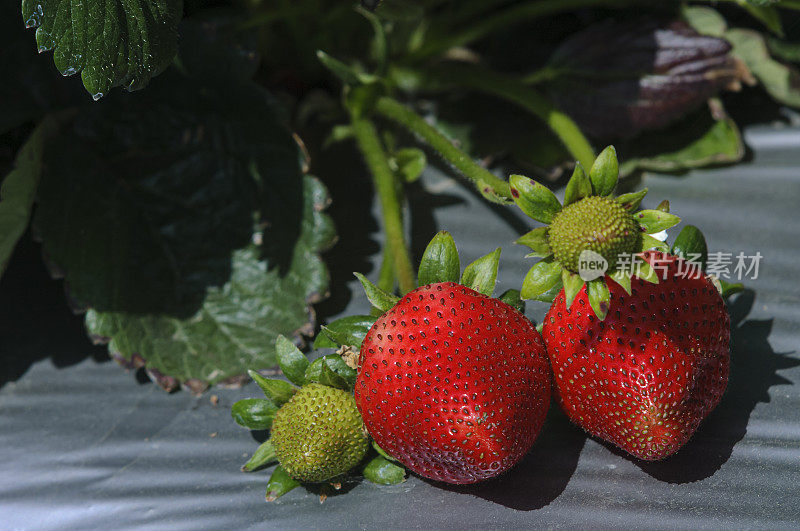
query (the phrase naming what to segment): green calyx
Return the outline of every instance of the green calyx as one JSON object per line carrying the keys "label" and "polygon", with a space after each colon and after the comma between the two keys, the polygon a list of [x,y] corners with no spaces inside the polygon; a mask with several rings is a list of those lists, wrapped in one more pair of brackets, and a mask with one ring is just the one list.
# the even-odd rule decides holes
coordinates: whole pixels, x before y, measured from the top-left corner
{"label": "green calyx", "polygon": [[585,286],[589,301],[599,319],[604,319],[609,309],[609,290],[606,282],[609,277],[629,293],[632,275],[657,284],[658,278],[648,263],[636,257],[648,249],[670,250],[664,243],[651,235],[678,224],[681,218],[669,213],[668,202],[663,202],[656,210],[637,210],[647,191],[643,190],[614,197],[613,193],[618,181],[619,166],[614,147],[608,146],[597,158],[588,174],[578,162],[566,187],[563,205],[548,188],[524,176],[514,175],[510,177],[511,193],[517,206],[530,217],[545,224],[520,237],[516,243],[528,246],[532,251],[529,255],[543,258],[530,269],[523,282],[521,298],[551,302],[563,288],[568,308],[578,294]]}
{"label": "green calyx", "polygon": [[369,447],[369,439],[352,395],[347,392],[320,384],[311,383],[302,388],[276,413],[272,426],[271,440],[278,460],[285,471],[297,481],[314,483],[326,481],[348,472],[363,460]]}
{"label": "green calyx", "polygon": [[578,272],[581,254],[589,250],[601,256],[607,261],[609,270],[613,270],[620,255],[633,253],[639,250],[640,242],[640,231],[630,212],[625,210],[619,203],[607,197],[589,196],[566,207],[557,214],[550,225],[548,233],[548,241],[555,258],[566,269],[574,273]]}
{"label": "green calyx", "polygon": [[[432,238],[423,254],[417,274],[417,287],[438,283],[450,282],[459,284],[485,295],[493,297],[499,268],[501,249],[499,248],[471,262],[461,272],[461,263],[458,250],[451,234],[446,231],[440,231]],[[383,290],[371,282],[362,274],[354,273],[362,285],[367,297],[377,314],[382,314],[388,311],[401,300],[399,296]],[[363,335],[354,342],[345,342],[343,334],[338,340],[327,330],[334,326],[358,332],[355,327],[344,322],[346,318],[333,323],[324,331],[332,341],[323,340],[319,345],[332,346],[359,346]],[[524,313],[524,304],[516,290],[508,290],[496,298]]]}

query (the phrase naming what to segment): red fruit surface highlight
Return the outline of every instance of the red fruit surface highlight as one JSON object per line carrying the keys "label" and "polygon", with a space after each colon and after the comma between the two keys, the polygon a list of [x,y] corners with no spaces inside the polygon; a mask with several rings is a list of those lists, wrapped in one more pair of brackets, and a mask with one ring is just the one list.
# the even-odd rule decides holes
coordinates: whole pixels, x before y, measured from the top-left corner
{"label": "red fruit surface highlight", "polygon": [[431,479],[458,484],[474,483],[499,475],[513,466],[528,452],[542,427],[550,401],[551,377],[543,342],[532,323],[511,306],[455,283],[438,283],[421,287],[409,293],[375,322],[362,343],[359,372],[354,391],[357,404],[368,430],[379,446],[417,474]]}
{"label": "red fruit surface highlight", "polygon": [[558,401],[570,419],[591,434],[614,444],[636,457],[645,460],[658,460],[673,454],[690,439],[700,423],[718,404],[727,385],[730,361],[730,321],[724,302],[712,282],[704,274],[686,275],[680,273],[688,268],[681,258],[653,251],[645,253],[645,258],[659,274],[660,284],[649,283],[633,277],[631,296],[607,277],[611,296],[610,311],[604,321],[598,320],[589,304],[585,287],[580,291],[569,310],[565,306],[564,290],[559,293],[544,321],[543,336],[551,362]]}

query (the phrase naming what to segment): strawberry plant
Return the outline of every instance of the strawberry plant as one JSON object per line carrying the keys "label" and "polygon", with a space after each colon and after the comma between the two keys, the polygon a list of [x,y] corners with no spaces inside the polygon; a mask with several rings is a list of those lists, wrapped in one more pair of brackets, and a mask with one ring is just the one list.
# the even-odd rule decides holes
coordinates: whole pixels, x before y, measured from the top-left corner
{"label": "strawberry plant", "polygon": [[[482,294],[492,282],[493,254],[457,275],[457,263],[436,263],[427,255],[417,273],[408,228],[421,175],[430,164],[441,164],[500,210],[516,203],[551,224],[546,242],[540,229],[521,238],[545,256],[522,284],[522,296],[549,301],[563,286],[567,302],[577,300],[585,282],[575,270],[582,251],[592,251],[612,266],[609,276],[625,291],[631,279],[613,270],[616,253],[666,248],[650,237],[677,220],[664,209],[633,213],[640,195],[608,196],[618,180],[624,193],[645,170],[679,173],[694,167],[740,162],[746,150],[736,122],[758,97],[766,115],[778,104],[798,107],[795,2],[671,3],[655,7],[634,0],[506,1],[386,0],[356,4],[318,0],[277,3],[254,1],[142,0],[110,1],[26,0],[0,7],[0,69],[7,74],[0,88],[0,169],[0,271],[5,268],[20,237],[35,238],[53,278],[61,279],[73,311],[83,314],[87,335],[127,368],[141,368],[167,391],[182,387],[198,394],[215,384],[236,385],[248,380],[246,370],[268,370],[279,365],[278,336],[304,347],[317,330],[316,307],[344,284],[342,256],[328,252],[336,240],[371,239],[370,195],[375,195],[381,260],[369,293],[380,308],[424,285],[456,281]],[[366,315],[324,327],[314,343],[364,340]],[[610,311],[613,292],[604,278],[587,282],[587,300],[599,317]],[[586,247],[568,226],[602,218],[608,241]],[[564,207],[546,191],[574,170]],[[354,212],[370,220],[335,234],[332,217],[343,227]],[[613,141],[623,161],[612,169],[610,154],[596,149]]]}

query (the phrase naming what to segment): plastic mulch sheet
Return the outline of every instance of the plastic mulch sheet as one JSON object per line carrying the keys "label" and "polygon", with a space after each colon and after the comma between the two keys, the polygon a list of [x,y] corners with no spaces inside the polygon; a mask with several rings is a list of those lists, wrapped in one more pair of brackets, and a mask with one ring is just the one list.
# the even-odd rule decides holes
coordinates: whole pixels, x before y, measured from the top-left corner
{"label": "plastic mulch sheet", "polygon": [[[344,495],[330,496],[321,506],[316,493],[298,488],[275,503],[265,504],[264,495],[269,470],[247,475],[238,470],[258,441],[232,422],[228,409],[235,400],[260,394],[253,383],[239,390],[213,389],[198,399],[185,391],[169,395],[109,361],[84,337],[79,318],[69,315],[57,282],[49,281],[37,260],[37,246],[23,243],[0,289],[0,460],[0,528],[112,528],[134,526],[196,528],[440,528],[525,527],[570,528],[796,528],[800,527],[800,286],[796,278],[800,269],[800,129],[775,130],[764,127],[746,131],[753,159],[735,167],[696,171],[681,177],[646,176],[644,184],[651,189],[645,204],[651,209],[664,197],[684,220],[703,228],[712,250],[763,256],[757,280],[745,280],[753,290],[734,301],[732,381],[722,403],[679,455],[661,463],[637,462],[586,436],[553,408],[535,448],[519,466],[500,479],[477,486],[453,488],[412,477],[399,486],[381,487],[362,482],[343,486]],[[462,264],[503,245],[498,291],[518,286],[531,263],[512,242],[528,225],[514,213],[495,210],[450,178],[429,170],[422,184],[438,204],[432,218],[414,223],[415,240],[426,241],[437,227],[449,229],[462,251]],[[353,294],[345,313],[365,313],[366,301],[353,281],[347,285]],[[541,319],[545,304],[528,304],[529,317]],[[364,242],[371,254],[377,247],[374,242]]]}

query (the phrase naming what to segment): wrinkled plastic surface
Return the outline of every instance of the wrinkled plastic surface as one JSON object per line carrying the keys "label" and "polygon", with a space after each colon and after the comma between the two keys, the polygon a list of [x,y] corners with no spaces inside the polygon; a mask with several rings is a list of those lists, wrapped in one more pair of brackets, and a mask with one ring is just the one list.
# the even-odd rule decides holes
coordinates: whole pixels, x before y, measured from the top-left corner
{"label": "wrinkled plastic surface", "polygon": [[[702,227],[713,251],[764,255],[757,281],[747,281],[756,294],[742,294],[734,306],[732,381],[723,402],[679,455],[661,463],[639,463],[584,435],[553,408],[540,438],[523,464],[497,480],[472,487],[448,487],[413,478],[398,486],[384,487],[363,482],[344,486],[345,495],[330,496],[321,506],[316,494],[300,487],[273,504],[264,503],[268,471],[246,474],[238,470],[258,445],[255,439],[231,420],[229,407],[237,399],[260,395],[255,383],[238,390],[215,389],[198,399],[184,391],[169,395],[149,383],[142,383],[112,362],[102,363],[62,304],[11,270],[0,291],[0,363],[5,363],[0,394],[0,527],[52,528],[141,526],[168,527],[373,528],[575,527],[582,528],[797,528],[800,523],[800,284],[794,280],[800,261],[798,206],[800,195],[800,129],[749,129],[747,139],[754,152],[753,160],[737,167],[693,172],[686,177],[647,177],[644,184],[651,188],[643,206],[653,208],[665,196],[685,221]],[[503,243],[498,291],[518,287],[532,260],[523,260],[525,250],[509,243],[529,227],[523,218],[486,204],[451,179],[427,171],[422,184],[448,203],[434,212],[435,226],[452,231],[465,264]],[[355,294],[346,311],[350,314],[367,312],[366,298]],[[419,241],[427,241],[435,227],[415,225]],[[528,316],[541,318],[545,304],[528,303]],[[20,375],[19,360],[37,360]],[[211,404],[210,394],[218,395],[218,405]],[[357,294],[357,280],[348,285]]]}

